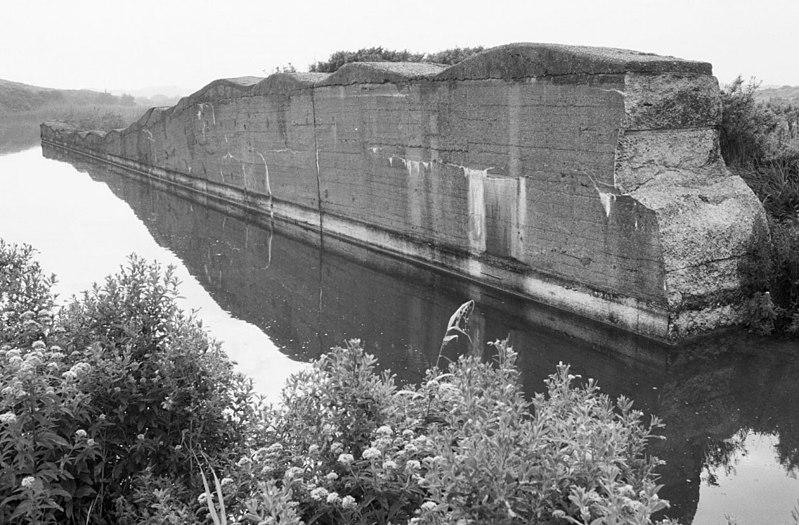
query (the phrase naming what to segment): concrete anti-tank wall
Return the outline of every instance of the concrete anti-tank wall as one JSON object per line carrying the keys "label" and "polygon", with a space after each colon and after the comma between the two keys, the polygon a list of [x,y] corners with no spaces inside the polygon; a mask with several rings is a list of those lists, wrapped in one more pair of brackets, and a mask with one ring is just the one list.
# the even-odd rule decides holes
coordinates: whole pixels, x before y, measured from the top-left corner
{"label": "concrete anti-tank wall", "polygon": [[739,321],[740,267],[766,227],[762,207],[743,181],[727,172],[718,150],[719,95],[709,64],[622,50],[539,44],[516,44],[492,49],[449,68],[431,64],[360,63],[346,65],[334,74],[277,74],[262,80],[250,77],[215,81],[171,108],[152,109],[128,129],[107,133],[79,132],[52,123],[42,126],[42,139],[229,202],[465,276],[649,336],[675,339]]}

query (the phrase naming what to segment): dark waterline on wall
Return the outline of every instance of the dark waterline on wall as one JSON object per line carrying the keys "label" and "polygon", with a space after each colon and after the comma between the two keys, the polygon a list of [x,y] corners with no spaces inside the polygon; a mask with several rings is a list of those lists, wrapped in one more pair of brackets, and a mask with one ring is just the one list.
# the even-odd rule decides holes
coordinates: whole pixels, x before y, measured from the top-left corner
{"label": "dark waterline on wall", "polygon": [[[663,496],[673,502],[669,514],[686,522],[714,523],[727,513],[737,516],[741,523],[788,521],[799,487],[788,475],[799,462],[799,411],[794,400],[799,392],[799,360],[788,344],[778,345],[737,333],[670,351],[592,326],[584,333],[597,335],[603,344],[579,341],[550,329],[576,322],[551,310],[541,309],[465,282],[351,248],[328,246],[300,231],[283,234],[261,219],[230,216],[99,166],[72,159],[71,163],[128,205],[158,245],[177,256],[188,272],[226,313],[262,330],[281,354],[302,360],[311,359],[331,346],[355,336],[402,380],[415,381],[435,359],[448,316],[465,300],[476,299],[479,309],[472,323],[475,341],[483,342],[509,336],[519,354],[526,391],[541,391],[542,381],[559,360],[571,363],[576,373],[597,378],[603,390],[613,396],[624,394],[635,400],[638,407],[665,420],[666,441],[655,444],[652,451],[668,463],[662,471]],[[21,164],[27,170],[62,168],[64,178],[79,175],[62,164],[36,165],[32,157]],[[742,486],[745,493],[764,488],[769,497],[733,496]],[[266,360],[263,368],[248,366],[249,374],[265,374],[275,368]],[[114,219],[96,202],[99,221]],[[70,228],[69,217],[52,218],[60,228]],[[110,239],[92,239],[89,231],[83,242],[110,243]],[[741,475],[726,475],[725,470],[736,466]],[[618,352],[604,343],[618,339]],[[0,185],[10,183],[0,168]],[[686,354],[702,355],[687,360]],[[742,511],[734,505],[743,500]],[[45,187],[30,190],[45,193]],[[92,206],[91,201],[74,205]],[[761,463],[750,465],[752,457]],[[460,352],[477,350],[461,347]],[[0,221],[0,237],[5,229]]]}

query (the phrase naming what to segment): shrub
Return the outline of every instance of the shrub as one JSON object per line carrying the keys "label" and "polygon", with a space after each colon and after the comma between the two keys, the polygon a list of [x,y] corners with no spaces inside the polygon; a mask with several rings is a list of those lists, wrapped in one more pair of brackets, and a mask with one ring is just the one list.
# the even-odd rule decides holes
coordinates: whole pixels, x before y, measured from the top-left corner
{"label": "shrub", "polygon": [[799,166],[799,108],[789,103],[758,101],[756,97],[759,83],[752,78],[746,85],[740,75],[729,85],[724,87],[721,92],[722,106],[722,118],[720,140],[722,155],[729,165],[747,168],[760,168],[770,165],[775,165],[782,169],[795,172]]}
{"label": "shrub", "polygon": [[780,221],[770,218],[771,243],[766,252],[760,256],[764,262],[759,268],[746,268],[745,273],[756,276],[754,290],[747,304],[749,325],[753,330],[763,335],[784,331],[790,334],[799,334],[799,223],[791,221]]}
{"label": "shrub", "polygon": [[381,47],[362,48],[357,51],[339,51],[332,54],[327,61],[318,62],[309,66],[309,72],[335,72],[346,63],[359,62],[428,62],[452,65],[484,50],[482,46],[470,48],[454,48],[428,54],[424,53],[413,53],[406,50],[400,51],[385,49]]}
{"label": "shrub", "polygon": [[277,519],[288,510],[307,523],[396,523],[410,520],[421,523],[650,523],[651,514],[667,505],[658,498],[652,472],[658,460],[646,457],[644,449],[658,420],[645,427],[630,402],[621,398],[615,406],[591,383],[578,387],[564,364],[548,379],[548,392],[526,402],[519,385],[514,352],[503,343],[496,344],[498,358],[494,365],[463,356],[446,371],[432,369],[418,388],[397,389],[391,376],[374,374],[374,360],[354,341],[345,348],[336,349],[290,380],[284,394],[284,406],[268,415],[272,430],[265,446],[242,458],[231,476],[226,505],[232,515],[257,523]]}
{"label": "shrub", "polygon": [[[137,516],[148,513],[154,505],[170,506],[177,516],[188,509],[201,508],[192,495],[178,506],[173,502],[177,496],[188,496],[200,486],[193,452],[205,452],[215,465],[222,465],[258,440],[260,418],[250,381],[233,371],[230,362],[194,319],[185,317],[176,306],[177,282],[171,273],[133,256],[123,270],[55,314],[41,309],[52,307],[53,298],[29,247],[19,248],[2,244],[0,248],[3,318],[11,321],[0,353],[0,377],[3,390],[0,411],[0,523],[91,523],[124,522],[132,508]],[[168,479],[172,491],[143,498],[141,486],[144,479]]]}
{"label": "shrub", "polygon": [[752,80],[745,86],[740,75],[735,81],[721,91],[722,105],[722,122],[720,132],[721,151],[726,163],[742,176],[758,196],[771,216],[778,220],[795,219],[799,216],[799,107],[784,103],[761,102],[756,99],[758,83]]}
{"label": "shrub", "polygon": [[55,276],[45,276],[39,264],[32,257],[33,249],[29,246],[8,245],[0,238],[0,344],[29,344],[36,340],[44,324],[52,322],[53,298],[49,290],[55,282]]}
{"label": "shrub", "polygon": [[766,253],[759,254],[759,267],[746,267],[742,268],[745,279],[753,283],[750,299],[747,304],[749,325],[753,330],[765,335],[777,332],[799,333],[799,242],[799,107],[789,104],[759,102],[756,97],[758,85],[753,79],[746,85],[740,76],[722,91],[722,123],[720,133],[722,155],[730,167],[741,175],[762,202],[769,218],[771,244]]}

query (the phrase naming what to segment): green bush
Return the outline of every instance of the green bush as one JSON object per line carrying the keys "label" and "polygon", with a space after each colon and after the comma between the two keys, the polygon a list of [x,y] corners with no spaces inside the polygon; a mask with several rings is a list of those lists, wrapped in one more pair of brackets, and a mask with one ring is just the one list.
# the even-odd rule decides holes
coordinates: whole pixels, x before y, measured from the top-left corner
{"label": "green bush", "polygon": [[362,48],[356,51],[339,51],[332,54],[327,61],[322,61],[309,65],[309,72],[335,72],[345,64],[353,62],[426,62],[450,65],[455,64],[484,50],[482,46],[470,48],[454,48],[432,53],[413,53],[406,50],[399,51],[385,49],[381,47]]}
{"label": "green bush", "polygon": [[0,409],[0,523],[124,523],[133,508],[137,516],[162,500],[170,501],[163,493],[142,504],[141,476],[168,479],[174,493],[186,495],[199,486],[196,453],[209,454],[216,466],[241,453],[258,434],[259,417],[250,381],[232,370],[232,364],[193,319],[185,317],[176,306],[177,283],[172,274],[133,256],[123,270],[56,313],[51,313],[53,298],[37,264],[31,260],[31,249],[0,244],[0,274],[2,281],[3,344],[0,353],[1,398]]}
{"label": "green bush", "polygon": [[759,256],[759,267],[742,267],[745,279],[752,284],[748,304],[749,327],[764,335],[776,332],[799,334],[799,107],[784,103],[765,103],[757,100],[757,83],[753,80],[745,85],[740,75],[734,82],[722,90],[721,152],[727,164],[747,182],[763,204],[768,216],[771,234],[771,246]]}
{"label": "green bush", "polygon": [[548,392],[526,402],[519,385],[514,352],[502,342],[496,344],[498,358],[493,365],[468,356],[460,359],[446,371],[432,369],[418,388],[398,389],[390,375],[374,373],[375,360],[354,343],[336,349],[290,380],[283,397],[283,406],[269,413],[270,431],[266,445],[241,459],[228,476],[223,493],[228,514],[253,523],[275,522],[290,511],[290,522],[321,523],[526,523],[650,523],[651,515],[667,505],[657,497],[652,471],[659,461],[645,455],[645,446],[658,420],[645,427],[630,402],[621,398],[615,406],[590,381],[579,387],[565,364],[547,381]]}
{"label": "green bush", "polygon": [[722,118],[720,138],[721,151],[726,162],[731,166],[749,168],[760,168],[770,165],[775,165],[785,170],[796,172],[799,160],[799,107],[785,102],[764,102],[757,99],[758,82],[752,79],[746,85],[740,75],[732,83],[721,90],[722,108]]}
{"label": "green bush", "polygon": [[779,220],[796,220],[799,215],[799,107],[788,103],[762,102],[756,99],[758,83],[752,80],[745,86],[740,75],[735,81],[721,91],[722,105],[722,121],[720,133],[721,152],[727,164],[743,177],[758,196],[771,216]]}
{"label": "green bush", "polygon": [[765,253],[759,255],[758,259],[764,262],[757,267],[745,267],[744,272],[752,283],[751,297],[747,303],[749,327],[762,335],[783,332],[794,335],[799,334],[799,223],[790,221],[780,221],[770,217],[771,242]]}

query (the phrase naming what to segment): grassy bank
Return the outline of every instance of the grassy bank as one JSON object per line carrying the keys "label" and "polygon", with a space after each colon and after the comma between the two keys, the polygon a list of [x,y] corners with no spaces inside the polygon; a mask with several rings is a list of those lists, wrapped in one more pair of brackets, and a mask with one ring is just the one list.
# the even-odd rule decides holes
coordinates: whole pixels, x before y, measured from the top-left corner
{"label": "grassy bank", "polygon": [[63,307],[56,307],[50,288],[54,279],[43,274],[28,248],[0,245],[0,523],[518,523],[650,523],[652,513],[666,505],[658,497],[652,469],[658,462],[644,452],[658,421],[645,425],[628,400],[610,401],[591,381],[579,386],[566,365],[559,366],[547,381],[547,392],[527,402],[521,392],[513,351],[501,342],[492,347],[493,364],[471,357],[429,372],[419,386],[397,385],[388,373],[377,373],[374,360],[355,342],[332,351],[289,380],[279,407],[265,405],[196,321],[176,308],[177,284],[169,272],[134,257],[123,270]]}

